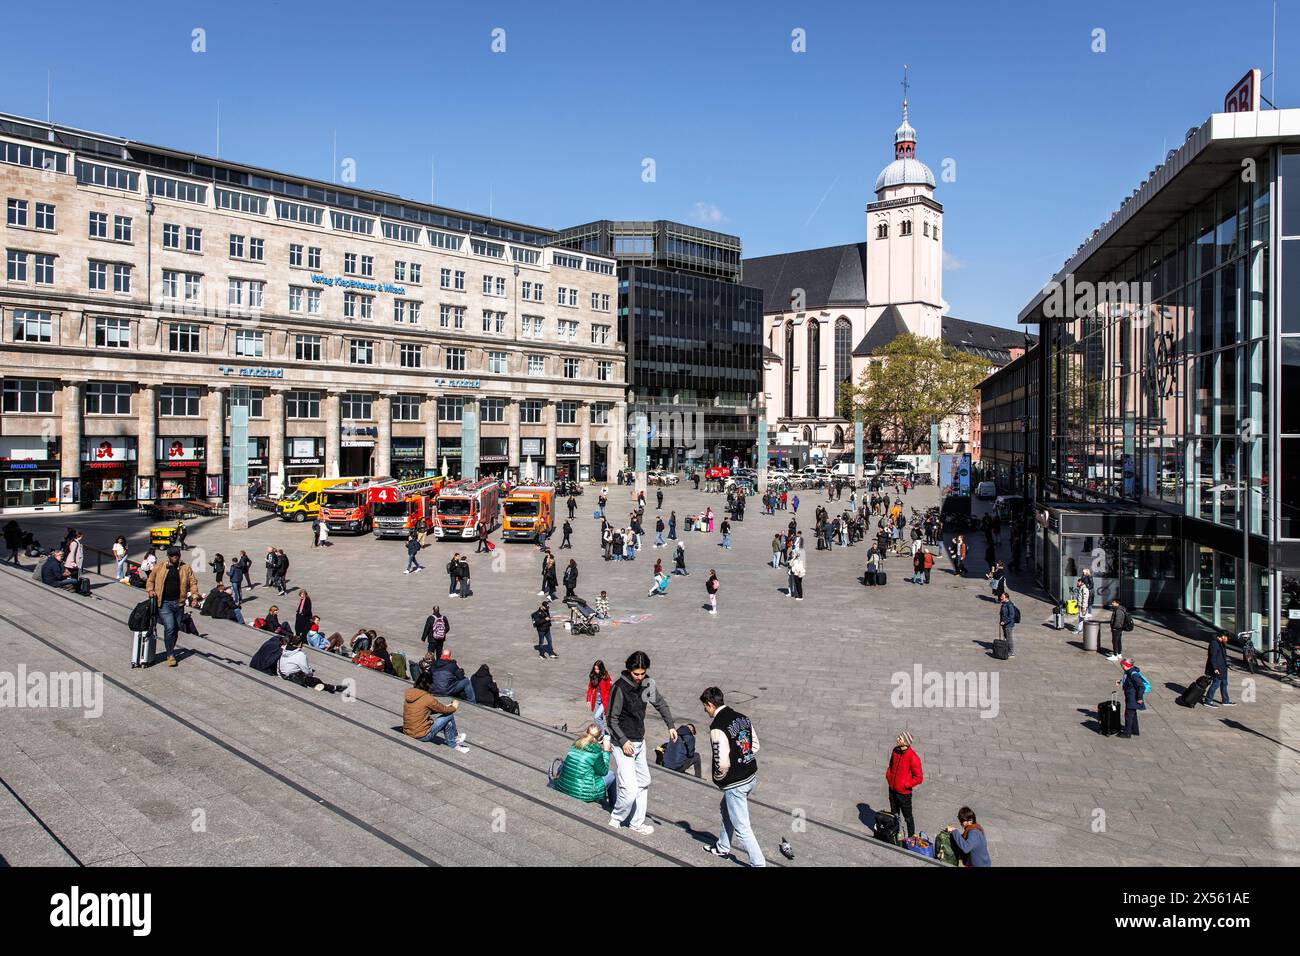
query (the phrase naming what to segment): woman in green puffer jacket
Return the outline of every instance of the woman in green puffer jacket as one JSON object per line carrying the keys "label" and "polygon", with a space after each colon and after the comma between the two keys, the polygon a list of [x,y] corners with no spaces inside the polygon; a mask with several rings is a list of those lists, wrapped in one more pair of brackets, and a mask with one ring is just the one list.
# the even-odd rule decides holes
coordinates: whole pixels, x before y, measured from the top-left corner
{"label": "woman in green puffer jacket", "polygon": [[564,759],[559,773],[553,783],[555,789],[585,802],[594,802],[606,799],[607,789],[614,781],[616,774],[610,770],[610,745],[608,737],[603,736],[599,727],[593,723],[577,739]]}

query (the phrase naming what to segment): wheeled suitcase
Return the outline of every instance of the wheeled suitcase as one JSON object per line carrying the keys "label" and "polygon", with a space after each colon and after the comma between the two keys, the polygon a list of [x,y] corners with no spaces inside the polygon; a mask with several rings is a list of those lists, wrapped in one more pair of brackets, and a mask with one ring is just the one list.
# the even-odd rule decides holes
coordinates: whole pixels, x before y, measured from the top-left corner
{"label": "wheeled suitcase", "polygon": [[876,586],[883,586],[887,585],[887,571],[881,570],[876,573]]}
{"label": "wheeled suitcase", "polygon": [[1202,702],[1211,683],[1211,677],[1207,675],[1201,675],[1188,687],[1178,699],[1180,705],[1191,708]]}
{"label": "wheeled suitcase", "polygon": [[999,637],[994,640],[992,647],[992,654],[995,659],[1002,660],[1008,660],[1010,656],[1010,647],[1008,643],[1005,639]]}
{"label": "wheeled suitcase", "polygon": [[156,628],[151,627],[146,630],[133,631],[132,662],[132,667],[139,667],[148,666],[154,658],[156,649]]}
{"label": "wheeled suitcase", "polygon": [[1121,715],[1121,708],[1117,696],[1113,695],[1111,699],[1098,704],[1100,731],[1103,736],[1111,736],[1119,734],[1122,726]]}

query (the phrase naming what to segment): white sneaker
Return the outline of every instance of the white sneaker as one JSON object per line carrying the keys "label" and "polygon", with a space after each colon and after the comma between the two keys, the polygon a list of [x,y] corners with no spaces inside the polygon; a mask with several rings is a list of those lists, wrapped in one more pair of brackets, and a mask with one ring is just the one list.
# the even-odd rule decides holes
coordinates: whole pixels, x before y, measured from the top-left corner
{"label": "white sneaker", "polygon": [[411,569],[407,569],[402,572],[405,574],[409,574],[411,573]]}
{"label": "white sneaker", "polygon": [[708,612],[712,615],[716,615],[717,611],[712,609]]}
{"label": "white sneaker", "polygon": [[462,745],[457,745],[454,749],[459,753],[466,754],[470,752],[470,748]]}
{"label": "white sneaker", "polygon": [[644,836],[650,836],[654,831],[654,827],[644,823],[640,825],[629,827],[630,830]]}
{"label": "white sneaker", "polygon": [[459,746],[463,744],[467,738],[466,734],[462,732],[458,734],[455,743],[456,746]]}
{"label": "white sneaker", "polygon": [[609,827],[617,829],[621,829],[622,825],[622,822],[615,818],[611,817],[607,822]]}

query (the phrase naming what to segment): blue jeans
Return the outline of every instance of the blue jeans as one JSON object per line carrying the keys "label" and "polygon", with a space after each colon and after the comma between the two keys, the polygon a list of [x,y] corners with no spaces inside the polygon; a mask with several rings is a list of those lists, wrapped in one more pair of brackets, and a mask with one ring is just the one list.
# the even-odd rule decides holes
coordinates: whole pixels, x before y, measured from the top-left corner
{"label": "blue jeans", "polygon": [[604,705],[598,695],[593,712],[592,722],[596,724],[600,729],[603,734],[608,732],[604,719],[605,713]]}
{"label": "blue jeans", "polygon": [[232,598],[236,606],[242,604],[242,591],[241,584],[233,581],[230,582]]}
{"label": "blue jeans", "polygon": [[722,540],[721,545],[723,548],[730,549],[730,533],[726,533],[722,535]]}
{"label": "blue jeans", "polygon": [[1220,675],[1213,678],[1205,694],[1204,701],[1208,702],[1213,698],[1216,686],[1220,693],[1220,699],[1221,703],[1229,703],[1228,684],[1227,675]]}
{"label": "blue jeans", "polygon": [[766,865],[764,855],[751,827],[747,802],[750,794],[756,786],[758,776],[754,775],[746,782],[723,792],[723,798],[720,805],[722,829],[716,848],[723,853],[729,853],[733,838],[739,841],[749,858],[751,866],[762,867]]}
{"label": "blue jeans", "polygon": [[656,547],[663,547],[665,543],[664,538],[663,532],[657,530],[656,535],[656,539],[655,541]]}
{"label": "blue jeans", "polygon": [[166,601],[159,604],[158,617],[164,628],[164,642],[167,655],[172,657],[176,643],[180,622],[184,613],[183,605],[174,601]]}
{"label": "blue jeans", "polygon": [[470,680],[466,678],[458,681],[449,688],[446,695],[450,697],[454,697],[463,695],[463,699],[470,703],[476,703],[475,694]]}
{"label": "blue jeans", "polygon": [[419,740],[423,742],[434,742],[436,736],[442,731],[446,745],[454,747],[458,734],[454,714],[439,715],[432,722],[430,732]]}
{"label": "blue jeans", "polygon": [[781,552],[773,552],[771,564],[773,568],[779,568],[780,564]]}
{"label": "blue jeans", "polygon": [[543,655],[551,653],[554,653],[551,632],[551,628],[548,626],[538,631],[538,646],[539,653]]}
{"label": "blue jeans", "polygon": [[[116,572],[116,576],[119,580],[125,578],[127,575],[127,559],[125,556],[117,561]],[[15,564],[17,564],[16,556],[18,552],[14,552],[15,558]]]}

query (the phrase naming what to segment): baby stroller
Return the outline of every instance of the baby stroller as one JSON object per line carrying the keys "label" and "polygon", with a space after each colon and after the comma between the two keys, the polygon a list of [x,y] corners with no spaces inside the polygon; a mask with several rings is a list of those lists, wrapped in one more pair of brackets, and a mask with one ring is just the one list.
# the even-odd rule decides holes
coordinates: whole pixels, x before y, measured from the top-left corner
{"label": "baby stroller", "polygon": [[576,635],[581,634],[594,635],[599,633],[600,627],[596,622],[597,615],[594,609],[584,603],[571,603],[570,607],[571,611],[569,626],[570,632]]}

